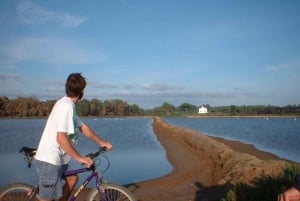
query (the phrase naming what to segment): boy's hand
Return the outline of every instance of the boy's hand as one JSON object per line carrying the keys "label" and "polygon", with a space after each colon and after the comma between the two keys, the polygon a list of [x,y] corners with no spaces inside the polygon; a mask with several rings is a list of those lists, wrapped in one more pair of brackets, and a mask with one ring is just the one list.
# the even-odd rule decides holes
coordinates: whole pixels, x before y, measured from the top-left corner
{"label": "boy's hand", "polygon": [[110,142],[106,142],[106,141],[102,143],[101,146],[101,147],[105,147],[107,150],[108,151],[112,149],[112,144]]}
{"label": "boy's hand", "polygon": [[82,164],[83,164],[88,168],[90,168],[93,164],[93,160],[89,157],[83,156],[81,157],[79,162]]}

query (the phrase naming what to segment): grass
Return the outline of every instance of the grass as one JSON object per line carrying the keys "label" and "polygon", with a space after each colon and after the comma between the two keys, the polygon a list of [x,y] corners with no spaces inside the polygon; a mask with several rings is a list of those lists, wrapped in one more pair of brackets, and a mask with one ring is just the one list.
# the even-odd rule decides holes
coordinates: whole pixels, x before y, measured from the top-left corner
{"label": "grass", "polygon": [[219,201],[273,201],[277,200],[277,195],[289,188],[293,185],[295,176],[300,173],[300,166],[293,165],[289,165],[284,169],[282,173],[276,176],[268,176],[255,180],[251,185],[240,183],[230,189],[227,193],[225,197]]}

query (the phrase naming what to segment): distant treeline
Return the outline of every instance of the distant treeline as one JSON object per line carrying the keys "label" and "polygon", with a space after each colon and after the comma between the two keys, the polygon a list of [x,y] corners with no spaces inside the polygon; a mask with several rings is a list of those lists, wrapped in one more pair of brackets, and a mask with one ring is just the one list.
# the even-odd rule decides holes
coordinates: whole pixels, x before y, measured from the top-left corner
{"label": "distant treeline", "polygon": [[[97,99],[90,99],[92,100],[83,99],[76,104],[76,108],[78,115],[83,116],[134,116],[157,115],[179,116],[194,115],[198,115],[198,106],[188,103],[184,103],[177,107],[166,102],[159,106],[152,109],[142,109],[136,104],[131,105],[124,101],[118,99],[101,101]],[[56,100],[41,101],[34,97],[18,97],[14,99],[10,99],[5,96],[0,96],[0,117],[44,117],[48,116]],[[239,106],[232,105],[230,106],[212,107],[208,104],[202,105],[207,108],[209,113],[207,115],[249,115],[300,115],[300,104],[296,105],[288,105],[283,107],[267,105],[257,105],[251,106],[247,105]]]}

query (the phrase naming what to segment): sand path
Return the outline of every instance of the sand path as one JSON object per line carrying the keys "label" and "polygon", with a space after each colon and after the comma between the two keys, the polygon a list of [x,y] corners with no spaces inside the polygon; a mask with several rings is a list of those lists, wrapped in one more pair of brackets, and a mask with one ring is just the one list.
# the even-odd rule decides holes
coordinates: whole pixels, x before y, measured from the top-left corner
{"label": "sand path", "polygon": [[148,201],[152,200],[159,201],[171,201],[207,200],[211,201],[218,200],[223,196],[231,186],[239,182],[251,183],[255,178],[267,175],[277,174],[284,166],[287,162],[279,158],[272,154],[256,150],[254,146],[232,141],[225,140],[221,138],[217,138],[209,137],[198,132],[177,126],[172,126],[155,116],[153,123],[153,128],[159,141],[165,149],[167,157],[174,169],[171,173],[162,177],[151,180],[133,184],[128,187],[136,196],[140,201]]}

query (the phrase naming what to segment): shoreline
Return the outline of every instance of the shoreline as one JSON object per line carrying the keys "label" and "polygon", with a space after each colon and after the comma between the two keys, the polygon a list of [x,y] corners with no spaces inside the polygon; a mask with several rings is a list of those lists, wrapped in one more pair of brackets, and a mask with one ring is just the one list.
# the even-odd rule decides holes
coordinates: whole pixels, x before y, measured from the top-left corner
{"label": "shoreline", "polygon": [[262,160],[280,160],[287,161],[292,163],[296,163],[296,162],[285,159],[278,156],[272,153],[264,151],[257,149],[254,145],[245,143],[243,142],[231,140],[226,139],[221,137],[209,136],[210,137],[219,142],[224,144],[230,148],[236,151],[241,153],[245,153],[251,155],[253,155]]}
{"label": "shoreline", "polygon": [[158,200],[167,201],[195,200],[204,199],[212,201],[216,201],[225,196],[228,189],[239,182],[248,183],[262,176],[278,174],[287,164],[292,162],[282,159],[275,155],[270,153],[257,150],[252,144],[246,144],[236,141],[231,141],[221,138],[208,136],[196,131],[177,126],[171,126],[158,117],[154,117],[153,124],[153,128],[157,138],[164,148],[166,152],[166,156],[174,169],[168,174],[158,178],[132,184],[127,186],[140,201]]}

